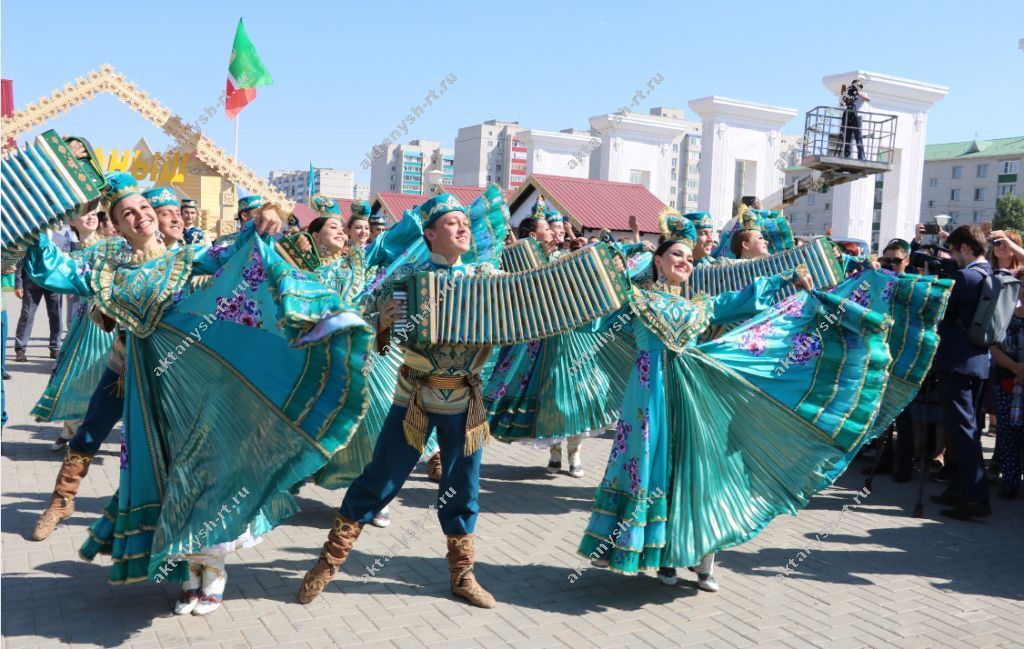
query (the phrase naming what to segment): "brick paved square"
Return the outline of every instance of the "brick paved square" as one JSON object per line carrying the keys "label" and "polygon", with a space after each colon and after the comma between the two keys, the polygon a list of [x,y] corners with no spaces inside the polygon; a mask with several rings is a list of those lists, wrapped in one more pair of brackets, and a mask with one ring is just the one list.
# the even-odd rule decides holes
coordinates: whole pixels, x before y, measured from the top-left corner
{"label": "brick paved square", "polygon": [[[209,617],[175,617],[170,613],[178,586],[149,583],[113,587],[107,583],[107,559],[85,564],[76,551],[117,484],[116,435],[109,440],[82,487],[75,515],[42,544],[29,541],[31,529],[48,498],[61,457],[47,450],[60,427],[32,422],[27,415],[52,368],[42,337],[45,318],[38,318],[27,363],[7,363],[15,378],[5,383],[10,418],[2,439],[2,628],[4,648],[125,646],[142,648],[375,647],[394,649],[457,647],[598,647],[617,646],[902,647],[1021,646],[1020,617],[1024,610],[1024,502],[993,500],[994,515],[982,522],[964,523],[909,518],[917,485],[899,485],[880,475],[873,493],[785,579],[775,575],[834,520],[862,485],[861,461],[798,516],[779,518],[751,543],[720,553],[716,574],[722,589],[717,595],[696,591],[694,577],[684,572],[677,587],[664,587],[651,575],[626,577],[591,568],[573,585],[567,579],[580,560],[573,553],[589,514],[589,501],[611,446],[607,437],[584,442],[585,478],[545,474],[546,452],[494,442],[485,452],[478,527],[479,577],[500,602],[494,610],[471,609],[448,596],[444,538],[433,519],[412,545],[365,585],[358,582],[364,568],[423,517],[436,487],[417,470],[392,508],[393,525],[385,530],[370,528],[359,540],[351,559],[320,599],[307,608],[293,601],[303,572],[314,562],[343,493],[306,486],[298,497],[303,511],[267,536],[262,544],[229,557],[226,605]],[[3,294],[9,309],[18,307],[13,295]],[[937,493],[940,486],[929,483],[926,493]]]}

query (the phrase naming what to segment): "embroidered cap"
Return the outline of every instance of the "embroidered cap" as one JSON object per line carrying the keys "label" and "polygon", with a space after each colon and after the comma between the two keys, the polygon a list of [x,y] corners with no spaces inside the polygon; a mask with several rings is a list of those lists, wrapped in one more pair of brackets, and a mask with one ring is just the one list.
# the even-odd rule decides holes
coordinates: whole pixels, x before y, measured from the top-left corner
{"label": "embroidered cap", "polygon": [[368,201],[364,200],[353,201],[351,208],[351,216],[350,220],[370,220],[372,209],[372,207]]}
{"label": "embroidered cap", "polygon": [[179,206],[180,204],[173,190],[166,187],[154,187],[141,193],[149,202],[154,209],[168,205]]}
{"label": "embroidered cap", "polygon": [[198,210],[198,202],[194,199],[188,198],[184,198],[180,200],[180,205],[182,209],[189,208],[193,208]]}
{"label": "embroidered cap", "polygon": [[450,212],[457,211],[466,214],[467,210],[453,194],[443,193],[432,198],[419,206],[417,210],[423,222],[423,227],[429,227],[442,216]]}
{"label": "embroidered cap", "polygon": [[713,219],[709,212],[703,211],[684,213],[683,216],[692,221],[696,230],[709,229],[714,229],[714,224]]}
{"label": "embroidered cap", "polygon": [[256,194],[240,198],[238,204],[238,211],[241,212],[261,208],[263,205],[263,196]]}
{"label": "embroidered cap", "polygon": [[659,225],[662,233],[666,240],[674,240],[684,245],[692,250],[697,237],[696,228],[691,220],[683,215],[677,210],[670,208],[666,208],[659,215]]}
{"label": "embroidered cap", "polygon": [[320,216],[326,217],[331,216],[341,217],[341,212],[340,207],[335,199],[322,195],[315,195],[312,200],[312,206]]}
{"label": "embroidered cap", "polygon": [[104,176],[107,184],[102,195],[107,205],[107,212],[112,211],[119,201],[129,196],[137,194],[141,194],[136,180],[131,174],[124,172],[112,172]]}

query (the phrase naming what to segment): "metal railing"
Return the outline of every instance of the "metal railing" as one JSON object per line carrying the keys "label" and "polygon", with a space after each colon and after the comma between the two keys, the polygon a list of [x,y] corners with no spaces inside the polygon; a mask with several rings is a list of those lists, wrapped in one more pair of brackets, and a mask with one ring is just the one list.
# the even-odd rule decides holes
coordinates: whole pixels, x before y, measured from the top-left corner
{"label": "metal railing", "polygon": [[877,163],[892,163],[897,116],[859,111],[847,111],[839,107],[819,106],[806,113],[803,146],[803,157],[815,156],[841,158]]}

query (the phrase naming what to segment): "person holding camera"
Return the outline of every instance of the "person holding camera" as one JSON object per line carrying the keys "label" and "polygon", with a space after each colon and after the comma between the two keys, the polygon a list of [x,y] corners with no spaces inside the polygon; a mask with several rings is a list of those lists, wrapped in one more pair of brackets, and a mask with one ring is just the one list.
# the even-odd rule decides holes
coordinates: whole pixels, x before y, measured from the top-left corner
{"label": "person holding camera", "polygon": [[863,92],[863,80],[855,79],[850,84],[841,86],[840,106],[844,109],[842,120],[842,127],[844,152],[843,157],[849,158],[851,154],[851,139],[855,140],[858,152],[858,160],[864,160],[864,151],[862,133],[862,120],[859,111],[864,102],[871,102],[870,98]]}
{"label": "person holding camera", "polygon": [[957,461],[957,469],[953,481],[943,494],[932,497],[932,502],[954,506],[939,513],[962,521],[991,514],[987,482],[985,477],[980,436],[976,416],[983,384],[989,373],[988,348],[972,343],[966,335],[981,295],[986,277],[994,272],[984,256],[986,245],[985,237],[977,226],[963,225],[952,231],[946,241],[951,256],[959,268],[953,275],[954,283],[945,315],[939,326],[940,343],[932,366],[938,377],[939,401],[943,406],[948,437]]}

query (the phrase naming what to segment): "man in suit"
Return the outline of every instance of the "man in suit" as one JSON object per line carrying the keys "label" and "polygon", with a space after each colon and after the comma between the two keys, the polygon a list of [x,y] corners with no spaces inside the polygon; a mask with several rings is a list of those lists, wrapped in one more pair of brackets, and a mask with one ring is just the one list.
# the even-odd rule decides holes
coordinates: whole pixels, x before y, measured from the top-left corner
{"label": "man in suit", "polygon": [[56,359],[60,344],[62,328],[60,315],[61,305],[61,296],[34,284],[25,274],[19,262],[15,277],[15,296],[22,300],[22,309],[16,329],[15,346],[16,361],[21,362],[27,361],[26,351],[37,307],[41,301],[45,300],[50,329],[49,345],[50,357]]}
{"label": "man in suit", "polygon": [[932,497],[933,502],[954,506],[939,512],[944,516],[965,520],[990,514],[989,497],[976,414],[983,384],[989,373],[988,349],[971,343],[966,334],[980,297],[984,280],[993,270],[984,257],[985,236],[976,225],[964,225],[955,229],[945,240],[951,256],[960,268],[953,277],[955,282],[944,318],[939,326],[940,342],[932,368],[938,373],[939,400],[944,409],[946,429],[957,460],[957,471],[949,488],[941,495]]}

